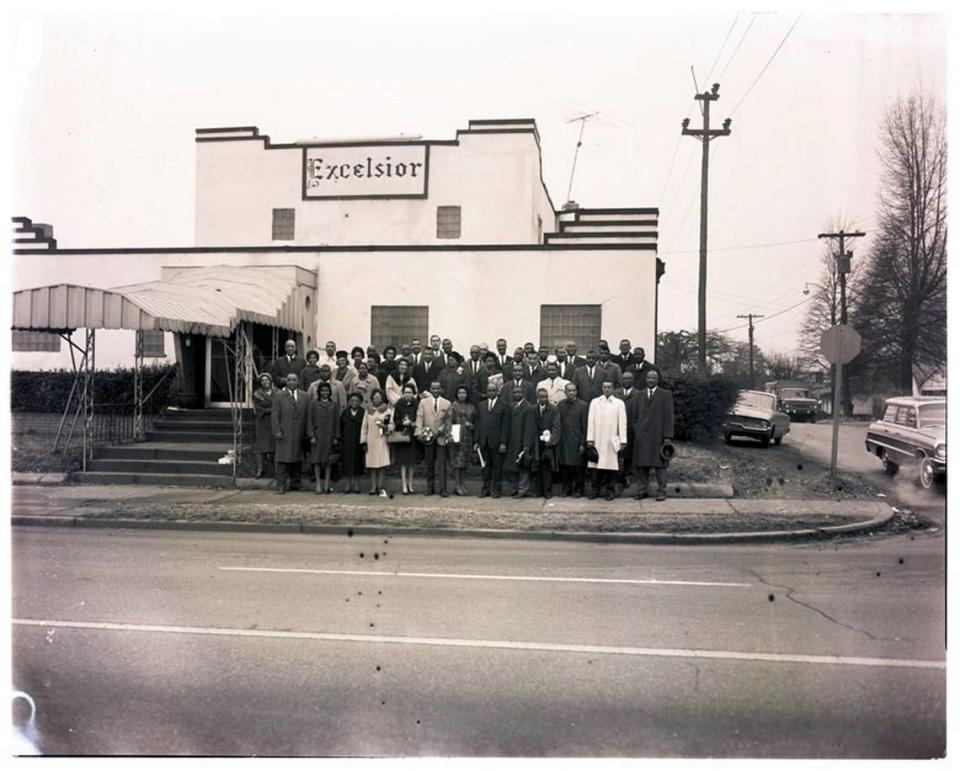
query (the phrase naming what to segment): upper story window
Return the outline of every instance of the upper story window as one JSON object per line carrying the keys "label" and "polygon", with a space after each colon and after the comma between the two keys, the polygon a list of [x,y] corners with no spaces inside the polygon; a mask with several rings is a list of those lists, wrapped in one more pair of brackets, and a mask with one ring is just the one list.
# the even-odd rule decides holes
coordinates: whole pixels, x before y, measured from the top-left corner
{"label": "upper story window", "polygon": [[161,330],[143,330],[143,356],[146,358],[157,358],[166,356],[164,348],[164,332]]}
{"label": "upper story window", "polygon": [[461,236],[461,206],[437,206],[437,238],[448,239],[459,239]]}
{"label": "upper story window", "polygon": [[295,236],[295,210],[291,208],[284,208],[280,209],[273,209],[272,232],[272,240],[294,240]]}

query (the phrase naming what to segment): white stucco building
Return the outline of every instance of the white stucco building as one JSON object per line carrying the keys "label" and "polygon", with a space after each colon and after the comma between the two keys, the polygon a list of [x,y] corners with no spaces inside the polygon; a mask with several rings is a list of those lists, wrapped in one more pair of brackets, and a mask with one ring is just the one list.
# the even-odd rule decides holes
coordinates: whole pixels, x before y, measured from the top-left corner
{"label": "white stucco building", "polygon": [[97,367],[131,366],[134,329],[146,330],[168,358],[181,362],[193,380],[184,387],[206,405],[224,401],[218,375],[230,356],[216,341],[241,324],[251,343],[255,368],[272,356],[275,337],[295,336],[305,351],[332,339],[341,347],[400,344],[439,333],[464,353],[471,343],[507,338],[510,349],[527,341],[554,346],[573,339],[583,352],[604,337],[615,347],[623,336],[655,355],[658,271],[656,207],[557,210],[543,182],[539,138],[534,120],[472,121],[453,138],[434,140],[398,138],[274,143],[254,127],[196,129],[196,239],[194,248],[80,248],[55,242],[51,228],[15,217],[14,368],[70,367],[69,351],[25,352],[44,344],[42,333],[98,324]]}

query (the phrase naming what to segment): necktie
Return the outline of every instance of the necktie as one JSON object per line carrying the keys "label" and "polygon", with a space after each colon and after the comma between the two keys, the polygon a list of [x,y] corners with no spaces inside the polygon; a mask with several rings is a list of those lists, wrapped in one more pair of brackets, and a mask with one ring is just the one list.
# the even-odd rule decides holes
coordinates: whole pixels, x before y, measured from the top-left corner
{"label": "necktie", "polygon": [[438,398],[435,398],[434,403],[434,409],[436,413],[438,410]]}
{"label": "necktie", "polygon": [[653,389],[648,389],[648,400],[651,400],[653,396]]}

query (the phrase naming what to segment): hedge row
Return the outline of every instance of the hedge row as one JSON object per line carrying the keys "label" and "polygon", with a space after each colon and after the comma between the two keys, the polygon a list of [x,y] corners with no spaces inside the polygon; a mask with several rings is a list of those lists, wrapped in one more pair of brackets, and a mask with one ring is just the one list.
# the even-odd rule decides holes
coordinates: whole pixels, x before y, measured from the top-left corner
{"label": "hedge row", "polygon": [[[31,371],[13,370],[11,374],[11,412],[64,412],[74,380],[74,373],[68,370],[46,371]],[[96,371],[94,381],[94,397],[97,412],[101,414],[133,414],[134,369],[128,368],[109,371]],[[175,402],[178,388],[174,365],[162,365],[143,368],[143,395],[147,395],[162,378],[167,377],[143,407],[147,414],[160,412],[164,407]],[[81,380],[74,395],[74,405],[83,386]]]}
{"label": "hedge row", "polygon": [[722,433],[722,424],[726,415],[735,403],[739,385],[732,379],[716,377],[705,379],[696,377],[684,376],[665,381],[663,385],[671,390],[674,398],[675,424],[674,438],[681,441],[711,442],[717,439]]}

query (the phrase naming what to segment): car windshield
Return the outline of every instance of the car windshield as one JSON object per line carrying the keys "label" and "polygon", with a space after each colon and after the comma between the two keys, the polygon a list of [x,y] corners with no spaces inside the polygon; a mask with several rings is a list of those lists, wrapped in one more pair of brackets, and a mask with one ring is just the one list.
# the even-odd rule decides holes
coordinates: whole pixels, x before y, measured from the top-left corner
{"label": "car windshield", "polygon": [[784,389],[780,392],[782,398],[790,399],[811,398],[805,389],[794,388],[792,389]]}
{"label": "car windshield", "polygon": [[738,397],[737,406],[739,407],[743,406],[761,409],[767,409],[772,410],[774,407],[774,396],[766,394],[747,392],[741,392]]}
{"label": "car windshield", "polygon": [[945,425],[945,403],[938,403],[934,404],[922,405],[919,408],[919,424],[921,427],[939,425]]}

